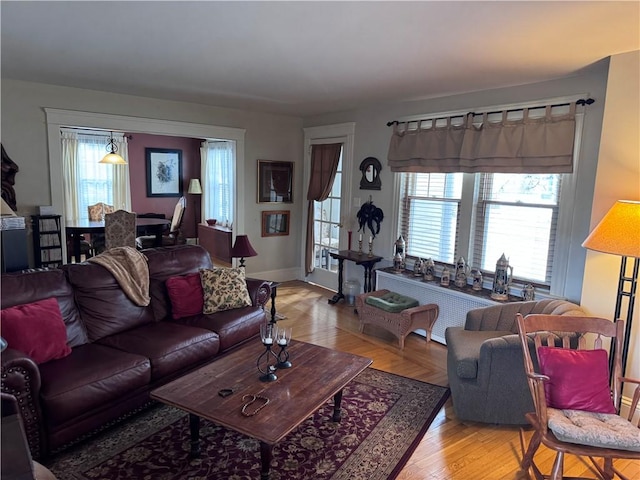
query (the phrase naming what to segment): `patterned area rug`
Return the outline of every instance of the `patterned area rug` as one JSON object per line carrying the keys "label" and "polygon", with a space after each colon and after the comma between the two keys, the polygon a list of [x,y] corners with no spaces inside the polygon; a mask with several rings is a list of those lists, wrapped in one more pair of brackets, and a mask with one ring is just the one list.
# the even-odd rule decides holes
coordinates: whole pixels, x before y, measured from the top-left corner
{"label": "patterned area rug", "polygon": [[[449,389],[368,368],[344,389],[342,404],[342,422],[332,422],[332,399],[274,448],[270,474],[272,480],[298,479],[303,480],[371,480],[394,479],[405,464],[449,395]],[[57,456],[47,465],[60,480],[71,479],[127,479],[172,480],[176,479],[209,480],[247,480],[260,478],[260,450],[258,441],[215,425],[205,420],[201,422],[201,458],[193,460],[189,458],[189,437],[188,416],[178,409],[158,405],[117,427]]]}

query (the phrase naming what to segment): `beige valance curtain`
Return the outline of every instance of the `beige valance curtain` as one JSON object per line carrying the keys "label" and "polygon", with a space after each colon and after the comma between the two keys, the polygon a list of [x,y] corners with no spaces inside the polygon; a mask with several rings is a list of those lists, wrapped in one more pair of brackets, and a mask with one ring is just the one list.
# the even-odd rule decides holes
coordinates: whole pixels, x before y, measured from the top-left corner
{"label": "beige valance curtain", "polygon": [[324,144],[312,145],[311,156],[311,171],[307,195],[308,205],[305,254],[305,262],[306,274],[312,273],[314,266],[314,201],[324,201],[329,195],[332,189],[338,166],[342,147],[341,143],[335,144]]}
{"label": "beige valance curtain", "polygon": [[532,118],[528,109],[522,109],[522,119],[508,120],[506,111],[502,112],[502,119],[497,122],[489,121],[487,113],[482,114],[482,122],[477,124],[478,116],[471,113],[464,118],[463,124],[454,125],[451,118],[447,118],[444,127],[436,126],[436,120],[418,122],[417,128],[409,130],[408,123],[396,124],[392,134],[388,156],[388,163],[392,171],[399,172],[449,173],[454,172],[474,173],[479,172],[522,173],[571,173],[573,169],[573,154],[575,131],[575,103],[571,103],[569,113],[561,115],[552,115],[551,106],[545,106],[545,115],[539,118]]}

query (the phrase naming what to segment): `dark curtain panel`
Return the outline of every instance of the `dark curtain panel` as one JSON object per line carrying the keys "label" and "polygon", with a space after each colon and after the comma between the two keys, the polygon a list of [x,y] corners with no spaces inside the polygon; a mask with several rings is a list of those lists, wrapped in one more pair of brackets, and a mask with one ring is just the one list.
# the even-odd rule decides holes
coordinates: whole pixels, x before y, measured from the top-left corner
{"label": "dark curtain panel", "polygon": [[312,145],[311,158],[311,171],[307,196],[308,204],[307,227],[305,254],[305,266],[306,274],[310,274],[314,268],[314,201],[324,201],[328,196],[332,189],[341,153],[342,143],[332,144]]}

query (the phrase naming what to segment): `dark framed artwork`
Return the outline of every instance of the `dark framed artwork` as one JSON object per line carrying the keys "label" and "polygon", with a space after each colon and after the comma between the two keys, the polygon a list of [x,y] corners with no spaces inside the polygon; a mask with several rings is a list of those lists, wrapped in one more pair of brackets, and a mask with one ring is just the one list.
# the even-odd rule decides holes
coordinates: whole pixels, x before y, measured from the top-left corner
{"label": "dark framed artwork", "polygon": [[293,203],[293,162],[258,160],[258,203]]}
{"label": "dark framed artwork", "polygon": [[183,193],[182,176],[182,150],[174,149],[150,148],[145,148],[146,168],[147,197],[181,197]]}
{"label": "dark framed artwork", "polygon": [[279,211],[262,211],[262,237],[277,236],[289,235],[290,215],[290,210],[281,210]]}

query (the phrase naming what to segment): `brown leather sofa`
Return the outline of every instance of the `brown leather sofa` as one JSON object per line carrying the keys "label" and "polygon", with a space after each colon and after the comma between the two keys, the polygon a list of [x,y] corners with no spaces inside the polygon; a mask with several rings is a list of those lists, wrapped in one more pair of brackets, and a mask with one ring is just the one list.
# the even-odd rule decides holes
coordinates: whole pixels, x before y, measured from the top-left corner
{"label": "brown leather sofa", "polygon": [[2,308],[34,302],[52,297],[57,299],[66,328],[68,345],[73,348],[70,355],[38,365],[24,354],[10,347],[2,353],[1,392],[16,396],[32,455],[36,459],[42,458],[133,413],[150,403],[149,391],[213,360],[218,356],[256,336],[260,325],[267,320],[263,308],[270,295],[269,283],[258,280],[246,280],[253,306],[173,320],[165,282],[169,277],[197,272],[202,268],[212,268],[209,254],[201,246],[181,245],[172,247],[143,250],[147,257],[150,276],[150,305],[141,308],[129,300],[112,275],[102,266],[92,263],[69,264],[54,270],[2,275],[0,304]]}

